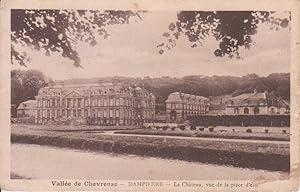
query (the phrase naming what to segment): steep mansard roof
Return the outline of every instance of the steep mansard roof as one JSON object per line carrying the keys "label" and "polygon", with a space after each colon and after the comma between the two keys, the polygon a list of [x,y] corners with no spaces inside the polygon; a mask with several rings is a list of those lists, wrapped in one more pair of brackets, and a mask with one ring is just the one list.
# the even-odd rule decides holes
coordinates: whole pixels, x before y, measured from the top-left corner
{"label": "steep mansard roof", "polygon": [[168,97],[167,101],[165,102],[180,102],[184,101],[191,102],[205,102],[206,100],[206,103],[209,99],[205,97],[201,96],[194,95],[177,92],[173,92],[175,93],[171,93]]}
{"label": "steep mansard roof", "polygon": [[154,95],[146,90],[139,87],[133,88],[129,86],[125,86],[120,83],[88,83],[84,84],[56,84],[51,86],[45,87],[40,89],[38,95],[41,96],[65,96],[73,92],[80,95],[85,95],[89,94],[93,95],[110,94],[120,94],[135,95],[137,91],[138,92],[139,92],[145,96],[149,96],[154,98]]}
{"label": "steep mansard roof", "polygon": [[17,109],[31,109],[36,108],[37,104],[37,101],[35,100],[29,100],[24,102],[23,102],[19,105]]}
{"label": "steep mansard roof", "polygon": [[265,92],[263,93],[249,93],[238,95],[240,96],[233,97],[227,100],[226,103],[227,106],[233,105],[235,106],[242,105],[255,106],[260,105],[269,106],[286,107],[290,105],[287,102],[273,94],[274,93],[269,93]]}

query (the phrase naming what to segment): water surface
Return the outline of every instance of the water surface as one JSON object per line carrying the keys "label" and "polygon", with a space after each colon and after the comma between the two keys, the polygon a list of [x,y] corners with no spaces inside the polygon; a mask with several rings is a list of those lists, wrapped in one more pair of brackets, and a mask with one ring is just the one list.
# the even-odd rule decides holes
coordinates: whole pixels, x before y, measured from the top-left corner
{"label": "water surface", "polygon": [[288,177],[288,173],[232,167],[233,166],[223,166],[177,160],[165,159],[149,157],[144,157],[133,155],[115,154],[100,152],[89,152],[45,146],[26,144],[12,144],[11,153],[12,164],[11,165],[12,172],[25,178],[40,179],[118,179],[122,180],[137,179],[135,180],[148,179],[177,180],[187,180],[232,179],[237,180],[261,178],[269,180],[285,179]]}

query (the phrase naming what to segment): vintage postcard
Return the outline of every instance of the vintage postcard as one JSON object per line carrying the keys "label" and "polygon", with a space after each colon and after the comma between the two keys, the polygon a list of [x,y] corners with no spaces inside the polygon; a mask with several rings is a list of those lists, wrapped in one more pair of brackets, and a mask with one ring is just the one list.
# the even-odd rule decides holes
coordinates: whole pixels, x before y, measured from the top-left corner
{"label": "vintage postcard", "polygon": [[0,40],[1,47],[0,58],[0,121],[1,125],[0,144],[0,188],[9,191],[43,190],[58,191],[255,191],[296,191],[299,186],[299,90],[300,2],[296,0],[261,1],[203,0],[173,1],[127,0],[109,1],[8,0],[1,1]]}

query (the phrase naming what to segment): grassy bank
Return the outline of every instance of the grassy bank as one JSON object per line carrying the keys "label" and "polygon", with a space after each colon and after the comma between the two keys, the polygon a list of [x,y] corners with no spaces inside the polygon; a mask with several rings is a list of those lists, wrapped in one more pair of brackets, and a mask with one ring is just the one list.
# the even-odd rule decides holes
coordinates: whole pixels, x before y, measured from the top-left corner
{"label": "grassy bank", "polygon": [[289,141],[290,139],[290,134],[286,134],[254,133],[230,132],[212,132],[190,131],[184,131],[178,130],[174,131],[170,130],[166,130],[146,129],[140,129],[138,130],[124,130],[115,132],[115,133],[122,134],[146,135],[176,136],[191,137],[197,137],[216,138],[237,139],[243,139],[260,140],[264,140],[283,141]]}
{"label": "grassy bank", "polygon": [[107,135],[82,132],[68,132],[46,131],[38,129],[25,128],[21,126],[12,126],[11,142],[16,143],[37,144],[92,151],[101,151],[117,153],[133,154],[147,156],[193,161],[222,165],[230,165],[234,166],[277,171],[289,171],[289,145],[284,143],[252,143],[246,142],[214,141],[195,139],[174,138],[156,137],[148,137],[138,136],[138,137],[123,135]]}

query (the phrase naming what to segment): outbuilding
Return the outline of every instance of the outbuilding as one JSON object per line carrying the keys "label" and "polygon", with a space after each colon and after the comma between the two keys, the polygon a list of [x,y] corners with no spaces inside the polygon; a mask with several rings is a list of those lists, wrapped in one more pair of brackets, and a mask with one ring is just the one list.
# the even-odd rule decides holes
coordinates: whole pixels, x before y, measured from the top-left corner
{"label": "outbuilding", "polygon": [[36,100],[30,100],[23,102],[18,106],[17,111],[17,117],[34,117],[36,113],[36,110],[37,104]]}

